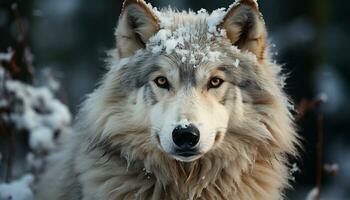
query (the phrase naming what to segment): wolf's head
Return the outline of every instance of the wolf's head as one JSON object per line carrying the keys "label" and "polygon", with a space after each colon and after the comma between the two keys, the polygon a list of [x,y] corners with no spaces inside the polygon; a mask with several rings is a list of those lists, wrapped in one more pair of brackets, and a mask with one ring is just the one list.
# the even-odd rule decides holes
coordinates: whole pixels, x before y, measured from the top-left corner
{"label": "wolf's head", "polygon": [[113,55],[111,67],[100,88],[93,96],[94,108],[90,107],[89,113],[94,113],[92,117],[98,117],[89,121],[97,124],[96,132],[102,132],[97,136],[102,143],[111,146],[124,145],[121,153],[131,157],[132,146],[152,152],[159,151],[180,161],[193,161],[213,151],[230,153],[233,159],[236,155],[246,155],[250,160],[255,151],[267,152],[269,148],[275,148],[274,152],[292,151],[295,138],[286,99],[281,90],[278,66],[270,62],[266,41],[266,32],[263,19],[254,0],[240,0],[227,9],[218,9],[209,14],[204,9],[197,12],[178,12],[170,10],[158,11],[141,0],[125,0],[117,29],[116,28],[117,50]]}

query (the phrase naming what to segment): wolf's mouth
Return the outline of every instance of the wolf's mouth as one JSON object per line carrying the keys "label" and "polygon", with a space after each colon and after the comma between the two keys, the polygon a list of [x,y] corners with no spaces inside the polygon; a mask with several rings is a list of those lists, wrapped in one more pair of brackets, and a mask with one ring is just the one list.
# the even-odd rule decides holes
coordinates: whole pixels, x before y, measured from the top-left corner
{"label": "wolf's mouth", "polygon": [[190,162],[195,160],[201,157],[201,153],[196,149],[188,150],[183,150],[177,149],[172,155],[175,159],[181,161],[186,162]]}
{"label": "wolf's mouth", "polygon": [[197,154],[199,153],[195,152],[189,151],[191,152],[180,152],[176,153],[176,155],[184,157],[189,157],[199,155]]}
{"label": "wolf's mouth", "polygon": [[178,154],[173,154],[172,157],[179,161],[184,162],[191,162],[196,160],[201,157],[201,154],[197,154],[199,153],[195,154],[191,153],[192,154],[184,154],[186,155]]}

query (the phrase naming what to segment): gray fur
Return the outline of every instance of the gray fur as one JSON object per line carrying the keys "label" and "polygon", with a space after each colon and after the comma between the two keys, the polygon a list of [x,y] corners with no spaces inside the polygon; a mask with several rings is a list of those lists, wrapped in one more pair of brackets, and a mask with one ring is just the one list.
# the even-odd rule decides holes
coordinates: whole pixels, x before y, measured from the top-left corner
{"label": "gray fur", "polygon": [[152,89],[150,84],[146,84],[144,88],[144,95],[143,97],[145,102],[150,103],[150,105],[153,105],[157,103],[158,101],[154,92]]}
{"label": "gray fur", "polygon": [[144,55],[136,60],[127,64],[120,70],[122,74],[120,82],[120,89],[122,89],[128,91],[140,88],[149,82],[149,75],[154,72],[159,70],[161,68],[155,62],[156,57],[150,53],[149,53],[145,55]]}

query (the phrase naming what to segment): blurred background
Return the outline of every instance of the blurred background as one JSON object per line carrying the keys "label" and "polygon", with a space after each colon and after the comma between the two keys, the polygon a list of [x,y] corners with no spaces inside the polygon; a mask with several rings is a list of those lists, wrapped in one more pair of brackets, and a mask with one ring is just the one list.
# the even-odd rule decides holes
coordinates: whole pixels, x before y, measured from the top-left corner
{"label": "blurred background", "polygon": [[[350,199],[350,103],[349,99],[350,75],[350,57],[347,48],[350,43],[349,30],[350,15],[349,10],[350,3],[342,0],[259,0],[260,9],[264,16],[273,48],[274,57],[278,63],[283,64],[285,72],[289,74],[287,81],[286,90],[302,113],[298,118],[298,125],[304,146],[299,160],[292,161],[299,167],[294,174],[295,179],[292,184],[294,188],[288,191],[286,199],[304,199],[309,191],[321,182],[321,199],[342,200]],[[33,73],[34,80],[18,77],[24,81],[38,86],[59,83],[61,88],[56,94],[57,98],[67,105],[72,113],[73,118],[85,95],[92,92],[99,78],[103,75],[105,68],[106,51],[115,47],[114,30],[121,10],[122,0],[32,0],[20,1],[0,0],[0,52],[8,53],[19,48],[24,45],[31,50],[30,64],[28,73]],[[218,0],[214,1],[204,0],[148,0],[152,5],[158,7],[166,7],[170,6],[179,10],[186,9],[198,10],[203,7],[209,11],[217,8],[229,6],[234,0]],[[7,142],[6,137],[0,137],[0,149],[5,155]],[[322,176],[316,175],[320,167],[318,156],[323,158],[321,168],[326,167]],[[5,168],[0,161],[0,183],[5,178]],[[320,140],[319,135],[323,135],[323,143],[317,151],[317,145]],[[48,73],[56,82],[48,82]],[[19,176],[14,169],[13,177]],[[22,150],[16,150],[17,155]],[[321,181],[316,178],[323,177]],[[21,24],[17,25],[20,18]]]}

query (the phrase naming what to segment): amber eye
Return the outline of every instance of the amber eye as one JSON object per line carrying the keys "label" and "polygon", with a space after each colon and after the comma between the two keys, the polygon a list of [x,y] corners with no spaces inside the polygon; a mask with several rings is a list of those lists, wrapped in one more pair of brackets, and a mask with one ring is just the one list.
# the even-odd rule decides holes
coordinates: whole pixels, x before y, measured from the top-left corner
{"label": "amber eye", "polygon": [[208,89],[213,88],[217,88],[221,86],[224,81],[224,80],[221,79],[217,77],[212,77],[214,78],[211,78],[208,84]]}
{"label": "amber eye", "polygon": [[159,77],[155,78],[157,79],[154,79],[155,84],[159,87],[161,88],[168,89],[170,88],[170,86],[168,82],[167,78],[166,78],[162,76]]}

